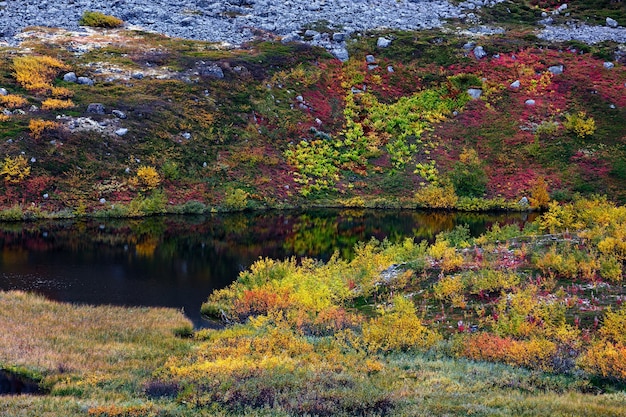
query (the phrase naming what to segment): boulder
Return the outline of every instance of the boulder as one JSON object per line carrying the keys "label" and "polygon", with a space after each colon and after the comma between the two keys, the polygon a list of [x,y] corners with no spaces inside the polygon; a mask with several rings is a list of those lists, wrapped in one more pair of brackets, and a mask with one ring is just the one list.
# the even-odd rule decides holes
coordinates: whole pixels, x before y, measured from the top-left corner
{"label": "boulder", "polygon": [[477,59],[481,59],[487,56],[487,54],[482,46],[476,46],[473,50],[474,55]]}
{"label": "boulder", "polygon": [[69,72],[65,74],[64,73],[63,80],[66,82],[76,83],[78,78],[74,72]]}
{"label": "boulder", "polygon": [[105,114],[105,106],[101,103],[92,103],[88,105],[87,109],[87,113],[100,114],[102,115]]}
{"label": "boulder", "polygon": [[377,40],[377,47],[380,48],[386,48],[391,44],[391,40],[384,37],[379,37]]}
{"label": "boulder", "polygon": [[471,88],[467,90],[468,95],[474,100],[476,100],[480,98],[482,94],[482,90],[481,89]]}
{"label": "boulder", "polygon": [[606,20],[606,25],[609,27],[613,28],[617,28],[618,26],[618,22],[615,20],[609,17],[607,17]]}

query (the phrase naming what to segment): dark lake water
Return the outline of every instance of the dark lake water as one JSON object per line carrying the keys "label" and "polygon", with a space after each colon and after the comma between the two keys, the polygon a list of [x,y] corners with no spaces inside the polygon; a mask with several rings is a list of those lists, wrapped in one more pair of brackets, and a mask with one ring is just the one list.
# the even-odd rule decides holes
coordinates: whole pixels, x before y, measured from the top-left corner
{"label": "dark lake water", "polygon": [[136,306],[162,306],[180,308],[198,326],[206,325],[199,313],[200,306],[212,291],[226,286],[259,257],[284,258],[292,256],[328,259],[335,250],[345,257],[350,257],[355,243],[373,238],[398,241],[408,237],[431,240],[441,230],[449,230],[459,224],[468,224],[473,235],[478,235],[494,222],[524,224],[532,214],[519,213],[501,214],[481,214],[405,211],[345,210],[320,210],[303,212],[267,212],[224,214],[205,216],[169,216],[138,219],[69,220],[23,223],[0,223],[0,290],[22,290],[40,293],[55,300],[79,303]]}

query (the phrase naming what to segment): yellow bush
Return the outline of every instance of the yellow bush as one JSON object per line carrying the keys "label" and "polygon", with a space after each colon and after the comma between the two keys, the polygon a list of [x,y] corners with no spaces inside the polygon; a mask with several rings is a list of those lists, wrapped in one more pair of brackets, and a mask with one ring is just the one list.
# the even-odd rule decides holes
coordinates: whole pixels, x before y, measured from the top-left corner
{"label": "yellow bush", "polygon": [[63,70],[69,70],[69,66],[54,58],[47,56],[25,56],[23,57],[17,57],[13,59],[13,68],[15,77],[18,83],[27,90],[35,92],[44,92],[52,89],[51,83],[56,75]]}
{"label": "yellow bush", "polygon": [[453,270],[460,267],[463,263],[463,257],[459,254],[457,254],[455,248],[450,247],[448,240],[439,240],[428,249],[428,255],[436,260],[440,261],[441,268],[444,272]]}
{"label": "yellow bush", "polygon": [[465,289],[465,285],[461,276],[459,274],[455,276],[443,276],[433,287],[434,294],[437,299],[451,301],[453,307],[465,307],[466,303],[463,294]]}
{"label": "yellow bush", "polygon": [[604,318],[600,332],[601,337],[606,340],[626,346],[626,306],[624,306],[616,311],[608,310]]}
{"label": "yellow bush", "polygon": [[606,341],[602,341],[595,344],[582,355],[577,364],[584,370],[593,374],[599,375],[605,378],[612,378],[622,380],[626,380],[626,345],[618,343],[614,344]]}
{"label": "yellow bush", "polygon": [[21,96],[12,94],[9,94],[5,96],[0,96],[0,105],[9,109],[22,108],[27,104],[27,100]]}
{"label": "yellow bush", "polygon": [[578,137],[582,138],[593,135],[595,133],[596,127],[594,119],[591,117],[586,117],[586,114],[583,112],[577,112],[579,113],[565,115],[565,120],[562,125],[569,131],[575,133]]}
{"label": "yellow bush", "polygon": [[535,182],[531,189],[531,194],[530,201],[531,207],[538,209],[545,209],[548,207],[550,200],[547,183],[543,177],[539,177]]}
{"label": "yellow bush", "polygon": [[417,191],[414,197],[414,200],[418,207],[444,209],[451,209],[455,207],[459,197],[455,193],[454,188],[450,185],[444,186],[429,185]]}
{"label": "yellow bush", "polygon": [[66,109],[71,108],[75,106],[71,99],[64,100],[52,98],[48,98],[42,102],[42,110],[55,110]]}
{"label": "yellow bush", "polygon": [[29,128],[31,132],[32,137],[37,141],[41,136],[45,130],[49,130],[57,128],[60,125],[56,122],[39,119],[31,119],[29,122]]}
{"label": "yellow bush", "polygon": [[56,98],[66,98],[73,97],[74,93],[73,91],[67,88],[63,87],[52,87],[51,91],[51,95]]}
{"label": "yellow bush", "polygon": [[137,169],[136,180],[138,185],[144,189],[149,190],[156,188],[160,184],[161,180],[159,175],[155,168],[151,166],[141,166]]}
{"label": "yellow bush", "polygon": [[82,16],[79,22],[80,26],[86,26],[106,28],[115,28],[123,26],[124,21],[116,17],[108,15],[98,12],[89,11],[85,11]]}
{"label": "yellow bush", "polygon": [[402,297],[395,297],[393,301],[393,308],[389,311],[383,312],[382,316],[371,320],[363,326],[363,341],[371,352],[384,351],[422,349],[428,349],[442,338],[439,334],[426,328],[417,316],[412,302]]}
{"label": "yellow bush", "polygon": [[0,168],[0,175],[4,176],[5,181],[11,183],[18,183],[20,182],[30,175],[30,168],[25,157],[21,155],[14,158],[9,156],[6,156]]}

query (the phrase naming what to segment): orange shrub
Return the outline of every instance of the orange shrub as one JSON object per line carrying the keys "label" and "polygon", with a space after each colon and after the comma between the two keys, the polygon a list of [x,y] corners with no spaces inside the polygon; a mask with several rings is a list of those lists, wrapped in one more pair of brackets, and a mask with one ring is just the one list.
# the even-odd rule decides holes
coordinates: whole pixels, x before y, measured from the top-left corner
{"label": "orange shrub", "polygon": [[465,338],[459,355],[475,360],[480,360],[506,363],[510,365],[542,370],[549,371],[553,369],[552,361],[557,352],[557,345],[552,341],[542,338],[533,338],[526,340],[518,340],[508,337],[502,337],[488,333],[481,333]]}
{"label": "orange shrub", "polygon": [[29,122],[29,128],[31,132],[32,137],[36,140],[40,138],[45,130],[49,130],[57,128],[60,125],[56,122],[39,119],[31,119]]}
{"label": "orange shrub", "polygon": [[602,341],[595,344],[582,356],[578,362],[579,366],[587,372],[607,378],[617,379],[626,381],[626,345],[619,343],[615,344],[607,341]]}
{"label": "orange shrub", "polygon": [[12,94],[9,94],[4,96],[0,96],[0,105],[1,105],[9,109],[23,108],[27,104],[27,100],[21,96]]}
{"label": "orange shrub", "polygon": [[234,312],[241,317],[245,317],[266,314],[271,311],[287,309],[290,305],[289,300],[289,293],[285,290],[278,291],[261,288],[245,290],[241,297],[237,298],[234,303]]}
{"label": "orange shrub", "polygon": [[42,102],[42,110],[57,110],[71,108],[75,106],[72,100],[64,100],[52,98],[48,98]]}
{"label": "orange shrub", "polygon": [[68,98],[73,97],[74,93],[73,91],[67,88],[63,87],[52,87],[51,91],[51,95],[56,98]]}
{"label": "orange shrub", "polygon": [[159,175],[155,168],[151,166],[141,166],[137,169],[136,180],[137,184],[144,189],[149,190],[156,188],[160,184],[161,180]]}
{"label": "orange shrub", "polygon": [[17,81],[21,86],[30,91],[37,92],[44,92],[52,89],[51,83],[57,74],[63,70],[69,70],[69,66],[54,58],[47,56],[26,56],[22,57],[17,57],[13,59],[13,64],[14,74]]}

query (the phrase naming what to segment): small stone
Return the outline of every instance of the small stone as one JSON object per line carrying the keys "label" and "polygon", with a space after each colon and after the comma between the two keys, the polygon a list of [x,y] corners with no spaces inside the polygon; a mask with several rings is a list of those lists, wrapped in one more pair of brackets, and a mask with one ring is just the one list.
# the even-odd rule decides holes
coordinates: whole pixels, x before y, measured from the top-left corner
{"label": "small stone", "polygon": [[76,83],[77,81],[77,77],[75,73],[73,72],[69,72],[65,74],[64,73],[63,80],[66,82]]}
{"label": "small stone", "polygon": [[30,161],[31,163],[35,163],[37,161],[35,157],[31,157]]}
{"label": "small stone", "polygon": [[561,4],[563,5],[559,6],[557,10],[560,12],[562,12],[568,8],[568,5],[566,4]]}
{"label": "small stone", "polygon": [[203,162],[203,168],[206,168],[208,166],[207,162]]}
{"label": "small stone", "polygon": [[92,86],[94,85],[94,81],[91,79],[87,77],[78,77],[76,82],[79,84],[85,85]]}
{"label": "small stone", "polygon": [[463,45],[463,49],[468,50],[468,51],[473,49],[476,45],[475,42],[468,42]]}
{"label": "small stone", "polygon": [[613,104],[611,104],[610,103],[609,108],[614,109],[617,107]]}
{"label": "small stone", "polygon": [[115,116],[120,119],[126,119],[127,117],[126,113],[123,112],[123,111],[115,109],[114,111],[113,109],[111,113]]}
{"label": "small stone", "polygon": [[615,20],[609,17],[607,17],[606,20],[606,25],[612,28],[617,28],[618,26],[618,22]]}
{"label": "small stone", "polygon": [[281,43],[285,44],[287,43],[299,41],[301,40],[301,37],[296,33],[292,33],[288,34],[281,39]]}
{"label": "small stone", "polygon": [[370,71],[375,69],[379,67],[378,65],[374,64],[369,64],[368,66],[368,70],[370,70]]}
{"label": "small stone", "polygon": [[368,64],[372,64],[376,62],[376,60],[374,56],[372,55],[366,55],[365,59]]}
{"label": "small stone", "polygon": [[317,35],[319,35],[319,32],[314,30],[309,29],[305,31],[304,36],[307,37],[311,37],[311,38]]}
{"label": "small stone", "polygon": [[0,96],[4,96],[8,95],[8,91],[4,88],[0,88]]}
{"label": "small stone", "polygon": [[487,54],[482,46],[476,46],[473,51],[474,55],[477,59],[481,59],[487,56]]}
{"label": "small stone", "polygon": [[126,128],[120,128],[115,131],[115,134],[119,136],[123,136],[127,134],[128,133],[128,129]]}
{"label": "small stone", "polygon": [[558,65],[556,66],[552,66],[548,68],[548,71],[555,75],[559,75],[563,73],[564,68],[563,65]]}
{"label": "small stone", "polygon": [[133,73],[132,76],[133,79],[137,79],[140,80],[144,78],[144,74],[141,72],[135,72],[137,73]]}
{"label": "small stone", "polygon": [[221,67],[215,64],[210,64],[212,65],[205,66],[199,69],[199,75],[212,78],[223,79],[224,77],[224,73]]}
{"label": "small stone", "polygon": [[610,69],[614,68],[614,64],[611,62],[605,62],[604,61],[603,66],[606,69]]}
{"label": "small stone", "polygon": [[101,103],[92,103],[88,105],[87,109],[87,113],[100,114],[105,114],[105,106]]}
{"label": "small stone", "polygon": [[188,140],[191,139],[191,133],[187,132],[183,132],[181,135],[184,139]]}
{"label": "small stone", "polygon": [[387,71],[390,73],[394,73],[394,70],[393,65],[392,67],[391,65],[387,67]]}
{"label": "small stone", "polygon": [[480,98],[482,94],[482,90],[481,89],[471,88],[467,90],[468,95],[474,100],[476,100]]}
{"label": "small stone", "polygon": [[297,97],[296,95],[296,100],[299,102],[304,102],[304,100],[303,96],[299,95]]}
{"label": "small stone", "polygon": [[536,101],[532,99],[529,99],[525,101],[525,105],[530,106],[534,106],[536,103]]}
{"label": "small stone", "polygon": [[510,84],[510,87],[513,89],[519,89],[521,85],[520,81],[518,80],[514,81],[514,82]]}
{"label": "small stone", "polygon": [[377,40],[377,47],[380,48],[386,48],[390,45],[392,41],[391,40],[384,37],[379,37]]}
{"label": "small stone", "polygon": [[104,204],[106,203],[106,199],[104,198],[100,198],[99,201],[100,204]]}
{"label": "small stone", "polygon": [[323,124],[322,120],[321,120],[318,118],[316,118],[315,121],[318,126],[321,126]]}
{"label": "small stone", "polygon": [[332,50],[332,54],[339,60],[343,62],[347,61],[349,58],[349,54],[346,48],[344,47],[340,47]]}
{"label": "small stone", "polygon": [[49,197],[49,195],[50,194],[47,193],[43,194],[43,198],[46,199],[50,198]]}
{"label": "small stone", "polygon": [[518,202],[519,205],[522,206],[527,206],[529,205],[529,201],[527,197],[523,196]]}
{"label": "small stone", "polygon": [[125,173],[129,174],[130,172],[130,168],[128,167],[126,168],[125,169]]}
{"label": "small stone", "polygon": [[339,33],[333,33],[332,38],[334,42],[341,42],[345,41],[346,37],[346,34],[342,32],[337,32]]}

